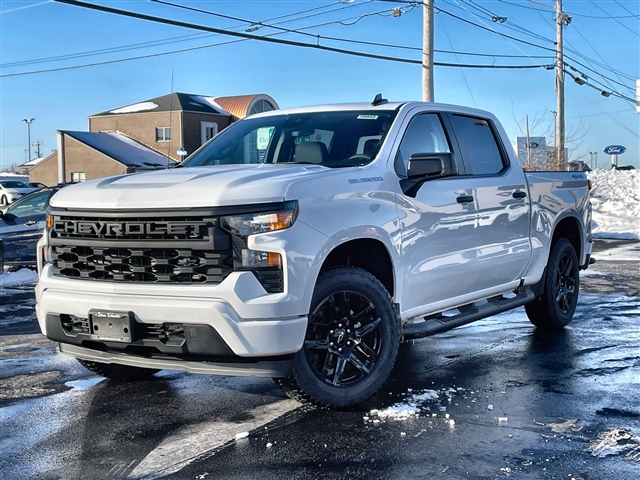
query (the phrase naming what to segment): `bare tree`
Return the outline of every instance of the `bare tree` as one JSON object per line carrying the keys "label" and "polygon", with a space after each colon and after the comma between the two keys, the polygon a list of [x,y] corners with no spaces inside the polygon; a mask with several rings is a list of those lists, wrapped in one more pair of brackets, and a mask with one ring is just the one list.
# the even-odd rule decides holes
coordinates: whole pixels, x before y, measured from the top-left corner
{"label": "bare tree", "polygon": [[[581,151],[583,142],[589,131],[585,126],[582,120],[576,125],[569,125],[565,132],[565,162],[559,162],[556,149],[555,130],[554,122],[548,122],[552,112],[545,109],[541,114],[537,112],[529,118],[524,117],[519,121],[514,117],[520,136],[526,136],[528,131],[528,137],[543,137],[547,139],[547,146],[545,150],[528,151],[524,158],[520,158],[523,169],[529,171],[557,171],[566,169],[566,165],[571,161],[584,159],[588,158],[588,149]],[[528,119],[528,129],[526,124]]]}

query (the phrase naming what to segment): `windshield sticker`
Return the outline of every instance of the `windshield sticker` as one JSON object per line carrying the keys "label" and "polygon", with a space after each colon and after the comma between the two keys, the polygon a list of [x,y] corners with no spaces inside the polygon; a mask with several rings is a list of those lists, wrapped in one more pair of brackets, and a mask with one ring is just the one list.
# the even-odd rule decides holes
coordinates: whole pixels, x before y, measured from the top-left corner
{"label": "windshield sticker", "polygon": [[369,178],[349,179],[348,180],[349,183],[352,184],[364,183],[379,182],[383,181],[383,177],[371,177]]}
{"label": "windshield sticker", "polygon": [[376,120],[378,119],[378,115],[358,115],[357,118],[359,120]]}

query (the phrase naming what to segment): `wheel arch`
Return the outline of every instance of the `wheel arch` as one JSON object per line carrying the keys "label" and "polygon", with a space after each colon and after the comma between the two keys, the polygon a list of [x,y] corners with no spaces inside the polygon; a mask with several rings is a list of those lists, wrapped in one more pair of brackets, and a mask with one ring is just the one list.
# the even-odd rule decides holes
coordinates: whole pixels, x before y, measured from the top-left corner
{"label": "wheel arch", "polygon": [[320,269],[320,274],[324,271],[332,267],[346,265],[354,266],[362,269],[370,273],[376,277],[388,291],[389,295],[393,298],[396,290],[392,257],[386,245],[381,240],[370,238],[360,238],[347,241],[336,246],[326,257]]}
{"label": "wheel arch", "polygon": [[575,251],[579,261],[582,259],[583,246],[582,241],[584,235],[581,224],[575,216],[571,215],[567,215],[560,219],[556,224],[552,234],[549,252],[549,257],[556,243],[562,238],[567,238],[571,243]]}

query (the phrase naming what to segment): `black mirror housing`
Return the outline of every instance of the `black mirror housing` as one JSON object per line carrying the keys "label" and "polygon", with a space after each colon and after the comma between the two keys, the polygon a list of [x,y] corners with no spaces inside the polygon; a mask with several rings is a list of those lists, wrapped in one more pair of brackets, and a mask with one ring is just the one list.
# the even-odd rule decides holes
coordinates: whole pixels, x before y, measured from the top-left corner
{"label": "black mirror housing", "polygon": [[410,156],[407,168],[408,179],[413,182],[418,181],[423,181],[435,178],[439,178],[448,176],[457,175],[458,171],[454,155],[451,153],[418,153]]}
{"label": "black mirror housing", "polygon": [[406,195],[414,197],[422,184],[427,181],[434,179],[457,175],[459,170],[453,153],[417,153],[410,156],[407,167],[407,179],[401,180],[400,183],[402,189]]}

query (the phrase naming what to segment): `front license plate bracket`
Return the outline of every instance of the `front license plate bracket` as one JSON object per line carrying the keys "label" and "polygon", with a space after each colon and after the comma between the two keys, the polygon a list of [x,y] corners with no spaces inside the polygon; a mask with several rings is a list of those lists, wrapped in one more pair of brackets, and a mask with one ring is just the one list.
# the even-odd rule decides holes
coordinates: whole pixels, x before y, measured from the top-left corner
{"label": "front license plate bracket", "polygon": [[93,340],[132,343],[132,326],[135,321],[133,312],[114,311],[104,310],[89,310],[89,316],[91,333],[89,337]]}

